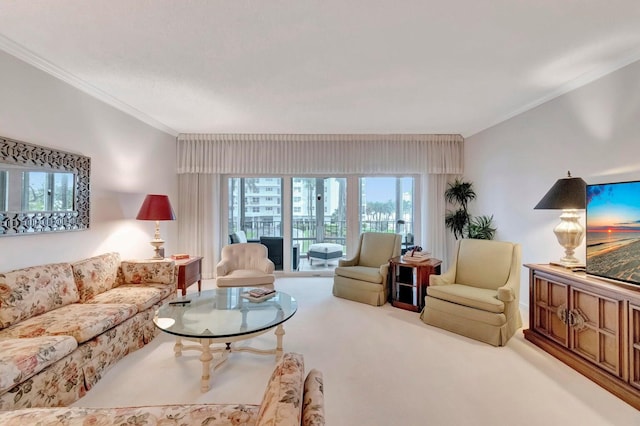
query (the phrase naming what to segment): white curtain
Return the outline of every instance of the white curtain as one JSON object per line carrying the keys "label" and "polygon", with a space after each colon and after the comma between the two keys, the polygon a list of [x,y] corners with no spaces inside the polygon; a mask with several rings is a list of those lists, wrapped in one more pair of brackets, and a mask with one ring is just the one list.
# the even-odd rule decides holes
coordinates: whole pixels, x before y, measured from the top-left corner
{"label": "white curtain", "polygon": [[178,173],[252,174],[257,175],[318,174],[338,175],[345,174],[462,174],[463,156],[463,138],[459,135],[342,135],[248,134],[180,134],[178,138]]}
{"label": "white curtain", "polygon": [[179,174],[178,179],[178,247],[180,252],[189,253],[203,257],[202,268],[202,277],[206,279],[215,277],[215,266],[219,260],[220,246],[220,219],[221,193],[220,189],[221,177],[217,174]]}
{"label": "white curtain", "polygon": [[448,260],[450,256],[454,240],[451,233],[446,230],[444,223],[447,207],[447,203],[444,197],[444,193],[448,184],[460,175],[431,174],[422,176],[421,210],[423,227],[420,241],[424,241],[423,246],[429,249],[434,257],[444,260],[441,267],[443,272],[448,268]]}
{"label": "white curtain", "polygon": [[448,181],[452,175],[460,175],[463,171],[463,138],[459,135],[360,135],[252,134],[180,134],[177,140],[177,151],[180,195],[178,207],[179,247],[181,251],[203,255],[203,278],[213,278],[221,247],[226,241],[226,236],[221,236],[222,174],[273,176],[325,174],[334,176],[356,174],[421,175],[422,229],[420,241],[435,257],[446,260],[448,253],[447,233],[444,226],[445,202],[443,196]]}

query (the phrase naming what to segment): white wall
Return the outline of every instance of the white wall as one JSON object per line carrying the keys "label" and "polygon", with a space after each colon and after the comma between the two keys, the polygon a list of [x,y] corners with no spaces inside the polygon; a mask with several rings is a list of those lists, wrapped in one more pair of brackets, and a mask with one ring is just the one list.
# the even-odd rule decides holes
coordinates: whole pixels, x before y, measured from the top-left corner
{"label": "white wall", "polygon": [[[48,147],[77,153],[91,157],[91,225],[89,230],[49,234],[0,237],[0,272],[22,267],[44,263],[77,260],[109,251],[119,251],[123,258],[148,258],[154,254],[149,242],[153,236],[154,222],[134,220],[146,193],[168,194],[176,211],[177,204],[177,181],[174,137],[156,129],[9,55],[0,51],[0,136]],[[175,222],[163,222],[160,227],[167,254],[174,252],[177,241],[177,227]]]}
{"label": "white wall", "polygon": [[[532,209],[559,177],[565,177],[569,169],[573,176],[582,177],[588,184],[640,179],[640,62],[636,62],[585,86],[555,99],[536,108],[468,138],[465,143],[465,178],[473,182],[479,199],[469,207],[473,214],[494,214],[498,230],[496,239],[522,243],[524,263],[547,263],[551,260],[559,260],[564,252],[552,231],[559,220],[560,211]],[[528,305],[528,269],[523,268],[521,286],[522,303]],[[585,260],[585,243],[575,251],[578,258]],[[583,215],[580,223],[585,224]]]}

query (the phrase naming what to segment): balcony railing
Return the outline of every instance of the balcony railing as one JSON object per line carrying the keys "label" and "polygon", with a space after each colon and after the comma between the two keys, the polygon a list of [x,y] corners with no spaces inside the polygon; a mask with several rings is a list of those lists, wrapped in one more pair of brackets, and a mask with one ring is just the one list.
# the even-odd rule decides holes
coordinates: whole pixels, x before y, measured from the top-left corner
{"label": "balcony railing", "polygon": [[[346,251],[346,221],[334,221],[328,220],[324,222],[324,235],[321,242],[317,235],[317,225],[315,219],[303,218],[297,218],[293,220],[292,242],[299,245],[300,252],[303,256],[307,253],[310,245],[319,242],[333,243],[342,245],[344,253]],[[241,225],[241,230],[244,230],[249,240],[257,240],[262,236],[282,236],[282,221],[246,220]],[[396,229],[397,224],[395,220],[363,220],[361,223],[362,232],[385,232],[392,233],[397,232]],[[403,233],[412,232],[413,227],[411,222],[405,222]],[[235,231],[233,223],[229,223],[230,232]]]}

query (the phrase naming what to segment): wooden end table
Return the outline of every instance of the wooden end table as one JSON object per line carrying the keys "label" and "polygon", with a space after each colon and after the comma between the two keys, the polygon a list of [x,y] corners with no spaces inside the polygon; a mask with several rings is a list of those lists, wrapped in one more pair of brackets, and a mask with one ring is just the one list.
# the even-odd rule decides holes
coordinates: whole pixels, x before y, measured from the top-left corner
{"label": "wooden end table", "polygon": [[195,256],[187,259],[176,260],[175,263],[178,268],[178,288],[181,292],[182,296],[186,296],[186,289],[191,285],[197,281],[199,293],[201,289],[202,261],[203,257]]}
{"label": "wooden end table", "polygon": [[422,262],[417,262],[405,261],[403,256],[391,258],[389,272],[391,275],[391,302],[394,307],[420,312],[424,306],[424,299],[429,282],[430,275],[435,274],[440,274],[441,270],[441,260],[432,258]]}

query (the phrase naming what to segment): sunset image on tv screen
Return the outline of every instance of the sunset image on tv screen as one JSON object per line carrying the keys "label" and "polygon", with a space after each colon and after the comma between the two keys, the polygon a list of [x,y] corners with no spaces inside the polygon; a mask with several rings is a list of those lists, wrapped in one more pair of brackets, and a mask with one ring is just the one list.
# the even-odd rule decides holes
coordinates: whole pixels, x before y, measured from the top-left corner
{"label": "sunset image on tv screen", "polygon": [[587,273],[613,279],[636,283],[640,283],[640,182],[625,182],[619,183],[592,185],[587,185],[586,230],[586,260]]}

